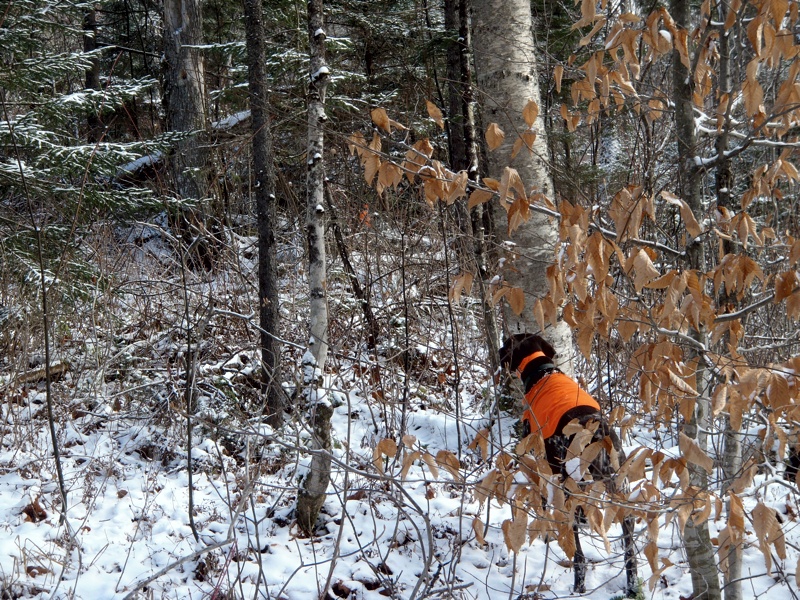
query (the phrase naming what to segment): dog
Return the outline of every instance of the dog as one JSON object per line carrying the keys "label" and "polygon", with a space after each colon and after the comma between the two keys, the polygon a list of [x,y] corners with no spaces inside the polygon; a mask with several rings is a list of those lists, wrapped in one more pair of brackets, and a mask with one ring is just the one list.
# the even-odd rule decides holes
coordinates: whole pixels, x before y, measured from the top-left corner
{"label": "dog", "polygon": [[[546,457],[553,473],[560,475],[565,479],[568,475],[566,468],[567,451],[575,434],[564,434],[564,428],[574,420],[585,427],[594,421],[598,424],[591,441],[603,441],[608,437],[619,456],[619,464],[625,461],[620,439],[603,416],[600,403],[555,365],[556,353],[552,345],[539,335],[523,333],[510,336],[500,350],[500,365],[520,377],[525,395],[525,408],[521,419],[528,432],[540,432],[544,441]],[[634,596],[638,587],[637,565],[633,540],[634,522],[632,516],[626,516],[622,523],[627,591],[628,595]],[[575,580],[574,592],[585,593],[586,562],[579,539],[580,513],[573,522],[575,549],[573,564]],[[602,480],[609,492],[615,492],[617,484],[610,457],[602,450],[589,466],[594,480]]]}

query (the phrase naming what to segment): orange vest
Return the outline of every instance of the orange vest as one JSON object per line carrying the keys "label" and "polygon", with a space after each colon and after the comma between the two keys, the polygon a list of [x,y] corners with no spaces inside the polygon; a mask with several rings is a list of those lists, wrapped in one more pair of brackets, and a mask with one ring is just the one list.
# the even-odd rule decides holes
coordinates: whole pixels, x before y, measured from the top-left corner
{"label": "orange vest", "polygon": [[[531,432],[541,431],[542,437],[546,439],[554,435],[561,417],[569,410],[578,406],[590,406],[599,411],[600,407],[597,401],[585,391],[571,378],[563,373],[553,372],[542,377],[525,395],[527,407],[523,414],[523,420],[528,421]],[[537,352],[523,360],[518,370],[520,374],[529,361],[542,353]]]}

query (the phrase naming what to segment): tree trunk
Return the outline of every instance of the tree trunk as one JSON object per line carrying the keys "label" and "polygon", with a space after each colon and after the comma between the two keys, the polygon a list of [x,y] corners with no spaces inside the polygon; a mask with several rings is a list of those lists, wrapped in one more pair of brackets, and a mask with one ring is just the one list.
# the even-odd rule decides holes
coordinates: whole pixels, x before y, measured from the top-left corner
{"label": "tree trunk", "polygon": [[[201,9],[199,0],[165,0],[164,5],[165,89],[164,100],[167,130],[173,132],[202,132],[206,126],[204,66],[201,52],[198,48],[203,42]],[[193,136],[176,144],[170,163],[176,193],[179,198],[202,199],[207,195],[207,185],[202,171],[207,161],[207,149]]]}
{"label": "tree trunk", "polygon": [[317,402],[312,409],[314,447],[317,451],[312,456],[309,472],[304,476],[298,496],[296,507],[296,516],[298,524],[305,533],[312,534],[321,509],[324,503],[326,492],[330,481],[331,463],[330,452],[332,447],[330,422],[333,412],[331,404],[327,402]]}
{"label": "tree trunk", "polygon": [[464,119],[462,110],[461,67],[462,46],[466,42],[460,38],[459,29],[459,7],[462,0],[444,0],[444,24],[448,42],[446,57],[447,65],[447,94],[448,104],[447,135],[451,169],[455,171],[466,169],[468,165],[466,158],[467,154],[464,139]]}
{"label": "tree trunk", "polygon": [[327,120],[325,112],[325,96],[329,78],[329,73],[325,57],[325,32],[322,0],[308,0],[308,17],[310,52],[310,76],[308,104],[307,187],[307,215],[306,226],[308,250],[310,297],[310,330],[309,349],[315,360],[319,370],[324,369],[328,348],[328,324],[326,278],[326,255],[324,233],[324,125]]}
{"label": "tree trunk", "polygon": [[[729,101],[722,128],[716,140],[716,151],[719,158],[715,180],[716,193],[718,207],[734,208],[732,193],[734,181],[730,160],[727,156],[729,140],[731,102]],[[734,428],[729,417],[725,422],[722,468],[724,478],[722,489],[723,496],[739,473],[742,465],[742,453],[741,434],[738,428]],[[729,8],[728,4],[720,3],[719,8],[720,13],[719,44],[718,98],[732,92],[731,63],[731,32],[725,29]],[[724,594],[726,600],[742,600],[742,548],[741,543],[733,543],[730,548],[728,556],[721,556],[719,560],[726,560]],[[725,289],[725,304],[733,310],[738,308],[735,294],[730,293]],[[723,252],[727,254],[736,251],[734,243],[730,240],[722,240]],[[731,509],[730,497],[726,503],[729,517]]]}
{"label": "tree trunk", "polygon": [[[84,33],[83,38],[84,52],[94,52],[97,48],[97,11],[93,8],[84,15],[83,26]],[[91,61],[91,65],[85,72],[85,86],[87,90],[100,90],[100,64],[98,56],[94,55]],[[88,127],[87,136],[88,143],[97,143],[102,138],[103,130],[103,124],[99,114],[92,112],[87,117],[87,123]]]}
{"label": "tree trunk", "polygon": [[[465,154],[461,164],[468,170],[470,182],[477,182],[480,175],[480,167],[477,130],[475,112],[474,89],[472,74],[472,50],[474,45],[472,40],[471,5],[470,0],[455,0],[458,6],[458,78],[461,86],[451,88],[451,93],[458,92],[460,104],[461,128],[461,146]],[[488,302],[488,292],[486,284],[488,280],[488,271],[486,267],[486,237],[483,222],[484,206],[480,204],[472,209],[471,224],[472,250],[480,299],[482,304],[484,326],[488,343],[489,365],[493,373],[499,368],[499,334],[495,310]]]}
{"label": "tree trunk", "polygon": [[[675,107],[675,121],[678,150],[678,182],[681,196],[688,204],[697,219],[702,214],[701,175],[695,161],[697,154],[697,145],[692,98],[693,76],[682,62],[679,52],[673,50],[672,65],[672,97]],[[690,518],[686,524],[684,532],[684,541],[692,579],[694,600],[721,600],[721,592],[714,548],[711,542],[707,520],[699,523]],[[707,432],[710,424],[709,385],[709,373],[702,365],[702,361],[698,361],[697,388],[700,393],[697,399],[693,416],[684,426],[684,433],[695,440],[704,452],[707,447]],[[701,239],[691,239],[686,247],[688,268],[701,272],[705,270],[704,248]],[[677,26],[688,31],[690,23],[690,0],[671,0],[670,12]],[[689,464],[690,484],[695,490],[703,491],[708,489],[707,473],[697,465]],[[708,340],[704,332],[692,330],[691,335],[703,344]]]}
{"label": "tree trunk", "polygon": [[280,346],[276,338],[279,332],[278,293],[276,267],[276,248],[274,232],[275,218],[275,184],[267,84],[265,68],[265,35],[261,0],[244,0],[249,88],[249,96],[251,111],[254,192],[256,201],[259,261],[258,266],[259,312],[262,378],[266,399],[267,423],[277,428],[283,423],[284,398],[280,383]]}
{"label": "tree trunk", "polygon": [[[499,148],[489,153],[488,175],[499,179],[505,166],[510,166],[517,170],[528,191],[537,190],[552,198],[553,186],[547,163],[547,138],[541,114],[535,124],[537,136],[531,153],[523,148],[513,160],[511,156],[513,143],[527,128],[522,116],[523,109],[530,98],[540,104],[540,97],[532,28],[531,8],[528,0],[474,0],[473,26],[476,73],[485,124],[496,122],[505,133],[505,140]],[[546,271],[552,261],[558,225],[545,216],[535,212],[514,232],[515,258],[506,270],[505,279],[511,286],[523,288],[527,305],[518,317],[506,306],[503,315],[510,334],[518,331],[539,332],[539,327],[533,316],[532,307],[536,299],[548,294]],[[566,323],[560,321],[558,326],[542,332],[558,352],[561,369],[571,374],[573,367],[573,348],[571,331]],[[507,216],[502,207],[494,204],[497,242],[507,239]]]}
{"label": "tree trunk", "polygon": [[330,479],[331,461],[330,456],[331,444],[330,421],[333,410],[325,394],[318,389],[328,350],[328,321],[326,287],[326,261],[324,231],[324,124],[327,119],[324,108],[325,96],[329,75],[325,59],[325,46],[326,34],[324,28],[323,0],[308,0],[308,25],[310,56],[310,78],[308,103],[307,192],[307,221],[306,226],[308,246],[310,303],[310,328],[309,347],[304,358],[305,377],[311,414],[312,446],[317,451],[312,456],[309,474],[304,478],[297,502],[297,521],[303,530],[311,534],[324,501]]}

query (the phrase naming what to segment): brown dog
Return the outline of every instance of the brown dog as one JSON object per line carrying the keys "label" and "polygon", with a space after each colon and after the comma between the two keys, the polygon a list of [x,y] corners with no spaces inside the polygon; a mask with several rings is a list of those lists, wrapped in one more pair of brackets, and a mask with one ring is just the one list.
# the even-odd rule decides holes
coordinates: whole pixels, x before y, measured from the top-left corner
{"label": "brown dog", "polygon": [[[594,421],[599,423],[591,442],[609,439],[618,454],[620,463],[625,460],[619,438],[603,417],[599,403],[573,380],[558,369],[553,361],[557,353],[546,340],[536,334],[516,334],[507,339],[500,350],[501,365],[518,375],[523,385],[526,406],[522,419],[530,432],[540,431],[544,440],[546,456],[554,474],[560,474],[564,479],[568,476],[565,466],[567,452],[574,435],[564,435],[564,429],[573,419],[585,426]],[[637,569],[633,539],[633,518],[626,517],[622,524],[625,553],[625,564],[628,595],[635,595],[638,586]],[[595,480],[603,480],[610,492],[616,491],[616,483],[611,461],[607,453],[603,450],[590,465],[590,471]],[[576,593],[585,593],[585,576],[586,564],[578,533],[578,518],[573,525],[576,549],[573,561]]]}

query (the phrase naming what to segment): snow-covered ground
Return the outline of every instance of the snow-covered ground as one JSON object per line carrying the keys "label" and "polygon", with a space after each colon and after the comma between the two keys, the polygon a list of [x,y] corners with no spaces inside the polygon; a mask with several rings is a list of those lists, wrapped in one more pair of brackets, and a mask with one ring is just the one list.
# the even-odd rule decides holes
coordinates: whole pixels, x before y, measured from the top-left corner
{"label": "snow-covered ground", "polygon": [[[245,343],[242,331],[231,333],[236,315],[251,314],[231,278],[213,283],[219,314],[211,318],[198,363],[198,405],[193,428],[193,533],[190,515],[180,337],[168,332],[168,322],[180,319],[181,306],[174,307],[175,317],[143,300],[129,299],[126,312],[115,325],[83,321],[63,337],[60,353],[72,366],[52,388],[67,500],[63,521],[42,381],[22,382],[7,372],[0,388],[2,435],[0,458],[0,598],[71,598],[94,600],[117,598],[282,598],[408,598],[541,599],[573,597],[570,561],[555,541],[525,543],[516,555],[507,550],[501,526],[512,514],[508,503],[476,501],[474,487],[490,470],[500,450],[514,451],[513,413],[491,424],[485,398],[493,394],[492,382],[478,360],[461,363],[459,419],[455,409],[451,367],[438,362],[443,377],[418,378],[407,392],[406,439],[399,439],[403,392],[399,368],[385,357],[376,358],[387,394],[376,390],[375,373],[340,344],[325,383],[335,408],[333,420],[333,478],[315,536],[303,536],[292,517],[298,482],[307,467],[305,414],[297,399],[283,432],[269,430],[243,399],[255,357],[254,340]],[[786,537],[787,559],[775,558],[770,575],[749,520],[742,571],[744,598],[796,599],[795,567],[800,550],[796,490],[774,475],[759,475],[743,497],[747,518],[758,501],[778,509]],[[679,600],[691,597],[691,581],[677,523],[666,511],[650,516],[659,520],[658,556],[662,566],[670,564],[649,586],[652,573],[643,551],[637,563],[646,598]],[[618,525],[609,529],[610,554],[601,537],[586,530],[581,538],[589,561],[586,598],[605,599],[621,595],[625,581]],[[449,349],[445,318],[416,353],[432,359]],[[489,461],[467,445],[487,425],[492,429]],[[659,444],[644,425],[627,439],[628,449]],[[397,460],[373,452],[386,436],[402,446]],[[461,459],[454,473],[430,458],[444,450]],[[476,516],[487,525],[485,544],[479,544],[472,527]],[[637,547],[646,545],[646,521],[637,520]],[[710,521],[714,537],[727,520],[724,513]],[[297,289],[282,300],[292,308],[303,292]],[[202,308],[207,289],[200,284],[195,293]],[[414,450],[420,453],[412,464],[405,460]],[[120,289],[133,290],[133,278]],[[299,358],[291,347],[286,359]]]}

